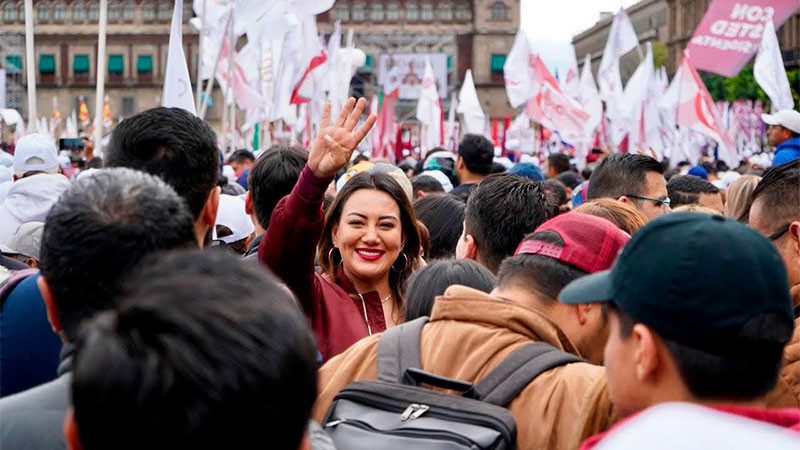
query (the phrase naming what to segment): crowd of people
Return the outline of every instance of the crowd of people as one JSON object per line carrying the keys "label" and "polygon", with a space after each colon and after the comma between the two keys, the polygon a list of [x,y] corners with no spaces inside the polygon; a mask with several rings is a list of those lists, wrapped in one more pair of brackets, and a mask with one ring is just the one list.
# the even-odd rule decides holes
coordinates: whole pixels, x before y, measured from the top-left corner
{"label": "crowd of people", "polygon": [[[210,125],[181,109],[153,108],[124,120],[115,129],[90,170],[66,171],[51,140],[35,133],[19,139],[9,160],[14,179],[0,186],[0,446],[5,449],[249,448],[500,448],[543,449],[654,448],[653,435],[663,435],[660,448],[708,448],[709,443],[762,443],[772,449],[800,446],[800,151],[800,112],[784,111],[764,117],[775,154],[773,166],[746,161],[734,169],[710,156],[697,165],[656,160],[646,152],[616,153],[600,150],[598,159],[579,172],[568,153],[553,153],[540,161],[499,159],[489,139],[466,134],[455,153],[436,148],[419,160],[375,161],[357,151],[377,119],[364,113],[366,101],[350,99],[335,117],[327,104],[311,148],[278,145],[253,153],[243,149],[223,158]],[[479,410],[505,419],[479,422],[465,418]]]}

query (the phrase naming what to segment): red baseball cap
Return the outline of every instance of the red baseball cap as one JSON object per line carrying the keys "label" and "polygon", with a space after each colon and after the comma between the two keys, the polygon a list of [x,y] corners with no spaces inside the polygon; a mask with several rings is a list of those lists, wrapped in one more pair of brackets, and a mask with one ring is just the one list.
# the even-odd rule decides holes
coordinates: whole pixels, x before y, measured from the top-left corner
{"label": "red baseball cap", "polygon": [[589,273],[593,273],[610,269],[618,254],[631,237],[608,220],[595,216],[581,213],[569,212],[558,216],[545,222],[533,232],[550,231],[557,233],[564,243],[563,247],[558,244],[534,239],[524,240],[518,247],[514,255],[527,254],[541,255],[553,258]]}

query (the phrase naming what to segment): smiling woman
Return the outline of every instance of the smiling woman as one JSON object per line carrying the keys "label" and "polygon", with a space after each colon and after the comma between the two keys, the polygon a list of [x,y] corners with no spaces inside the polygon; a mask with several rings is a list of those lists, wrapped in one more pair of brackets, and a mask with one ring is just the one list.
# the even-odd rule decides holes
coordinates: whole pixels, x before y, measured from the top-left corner
{"label": "smiling woman", "polygon": [[[403,314],[403,299],[400,287],[419,264],[420,243],[416,219],[408,197],[397,181],[385,173],[365,172],[354,176],[346,183],[329,208],[327,217],[323,219],[322,207],[325,191],[333,181],[334,175],[346,166],[354,150],[375,122],[375,115],[370,115],[362,126],[355,130],[366,104],[365,100],[350,99],[334,123],[330,124],[330,105],[325,106],[319,132],[310,149],[308,161],[291,193],[279,202],[272,214],[266,234],[259,246],[259,260],[268,266],[292,289],[310,320],[323,360],[327,360],[345,350],[361,338],[380,332],[402,320]],[[314,265],[317,254],[323,270],[323,274],[316,274]]]}

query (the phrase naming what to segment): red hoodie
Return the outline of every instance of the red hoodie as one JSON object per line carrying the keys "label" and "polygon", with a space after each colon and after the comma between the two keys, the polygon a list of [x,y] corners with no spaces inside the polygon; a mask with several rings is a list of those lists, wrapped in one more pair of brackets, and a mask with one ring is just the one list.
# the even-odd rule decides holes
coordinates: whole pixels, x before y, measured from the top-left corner
{"label": "red hoodie", "polygon": [[367,336],[384,331],[386,327],[380,296],[376,291],[358,293],[339,265],[335,281],[315,271],[316,250],[324,225],[322,206],[325,190],[332,180],[323,180],[315,177],[309,168],[305,167],[291,193],[280,201],[274,210],[266,233],[259,245],[258,256],[259,260],[270,267],[296,295],[306,314],[317,339],[317,344],[324,362],[345,350],[354,343]]}
{"label": "red hoodie", "polygon": [[[796,408],[780,409],[769,409],[729,406],[722,405],[708,408],[718,411],[743,417],[767,423],[796,432],[800,435],[800,409]],[[648,410],[645,410],[632,415],[619,422],[605,432],[594,435],[584,441],[579,450],[588,450],[592,449],[604,439],[615,432],[621,427],[642,413]]]}

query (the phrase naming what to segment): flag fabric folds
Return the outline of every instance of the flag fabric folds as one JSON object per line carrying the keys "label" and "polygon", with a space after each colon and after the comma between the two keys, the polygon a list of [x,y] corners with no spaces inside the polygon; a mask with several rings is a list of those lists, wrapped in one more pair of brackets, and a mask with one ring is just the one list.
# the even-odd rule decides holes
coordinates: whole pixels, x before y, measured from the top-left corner
{"label": "flag fabric folds", "polygon": [[481,107],[474,83],[471,69],[468,69],[458,97],[458,104],[456,112],[462,115],[462,121],[465,133],[479,134],[483,134],[486,124],[486,117]]}
{"label": "flag fabric folds", "polygon": [[786,109],[791,110],[795,108],[779,45],[772,20],[768,20],[765,25],[759,49],[754,64],[754,76],[759,85],[771,99],[771,108],[773,112]]}
{"label": "flag fabric folds", "polygon": [[175,107],[185,110],[193,115],[197,114],[194,101],[194,95],[184,52],[182,34],[183,0],[176,0],[174,6],[169,42],[162,99],[162,105],[166,107]]}
{"label": "flag fabric folds", "polygon": [[426,62],[424,74],[422,80],[420,95],[417,106],[416,117],[422,124],[422,131],[421,146],[426,151],[442,145],[442,135],[441,131],[442,125],[442,112],[437,85],[430,59],[426,57]]}

